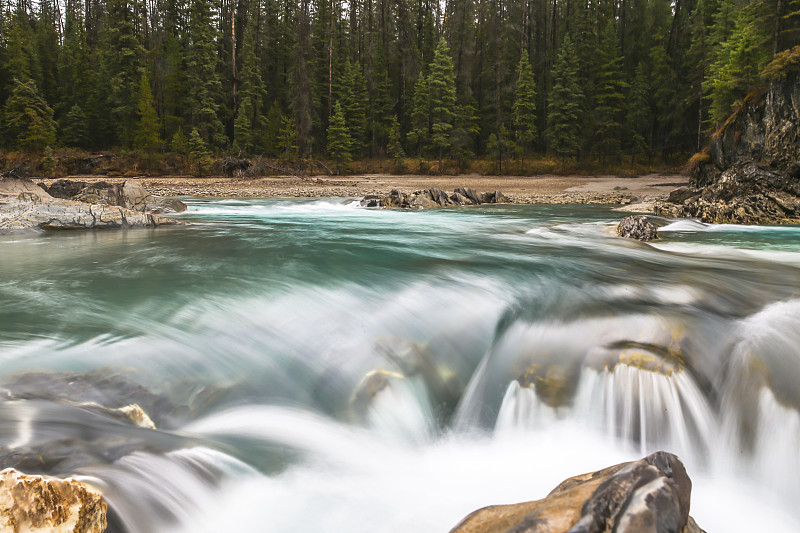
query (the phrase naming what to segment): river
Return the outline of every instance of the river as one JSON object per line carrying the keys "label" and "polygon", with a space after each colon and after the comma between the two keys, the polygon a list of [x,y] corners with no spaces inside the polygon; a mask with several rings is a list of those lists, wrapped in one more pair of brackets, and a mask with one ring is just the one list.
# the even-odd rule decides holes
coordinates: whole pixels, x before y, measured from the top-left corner
{"label": "river", "polygon": [[[495,206],[411,212],[359,208],[340,199],[188,199],[187,227],[146,230],[51,233],[0,238],[0,455],[8,462],[59,475],[74,474],[102,489],[111,506],[111,531],[134,533],[181,532],[446,532],[466,514],[485,505],[539,499],[567,477],[665,449],[680,456],[694,481],[692,516],[708,532],[800,531],[800,228],[711,226],[689,221],[665,222],[660,240],[648,245],[615,237],[612,226],[621,216],[602,206]],[[157,427],[135,427],[107,410],[137,402]]]}

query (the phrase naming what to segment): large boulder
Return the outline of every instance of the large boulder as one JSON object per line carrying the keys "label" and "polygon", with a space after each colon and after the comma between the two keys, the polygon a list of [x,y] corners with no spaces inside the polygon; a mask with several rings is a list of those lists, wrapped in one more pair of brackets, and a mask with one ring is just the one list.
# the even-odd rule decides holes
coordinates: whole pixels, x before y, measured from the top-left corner
{"label": "large boulder", "polygon": [[54,182],[46,189],[51,196],[58,198],[75,200],[92,204],[99,204],[122,207],[141,212],[163,213],[182,212],[186,210],[186,204],[176,199],[157,197],[149,193],[137,180],[127,180],[120,184],[113,184],[101,181],[92,183],[73,180],[62,179]]}
{"label": "large boulder", "polygon": [[646,216],[640,215],[635,215],[624,218],[619,224],[616,229],[617,234],[622,237],[635,239],[646,242],[652,240],[658,239],[657,228]]}
{"label": "large boulder", "polygon": [[0,531],[14,533],[102,533],[107,527],[107,505],[101,494],[84,484],[73,479],[58,479],[35,475],[27,475],[12,469],[7,469],[0,472]]}
{"label": "large boulder", "polygon": [[681,461],[672,454],[661,451],[637,461],[617,465],[599,471],[570,478],[564,481],[542,500],[508,505],[495,505],[473,512],[452,529],[451,533],[598,533],[613,531],[617,533],[701,533],[702,531],[689,515],[692,484]]}
{"label": "large boulder", "polygon": [[0,234],[36,229],[88,229],[150,227],[165,225],[183,224],[183,222],[159,216],[151,212],[145,212],[105,203],[96,203],[92,204],[78,201],[55,198],[30,180],[22,179],[1,179],[0,184]]}
{"label": "large boulder", "polygon": [[490,203],[511,203],[510,199],[498,191],[478,193],[472,189],[456,188],[453,194],[449,195],[443,190],[435,188],[431,188],[426,190],[409,193],[403,193],[395,189],[387,195],[380,197],[370,195],[366,196],[359,202],[362,207],[370,207],[400,208],[413,209],[425,209],[469,205],[476,205]]}

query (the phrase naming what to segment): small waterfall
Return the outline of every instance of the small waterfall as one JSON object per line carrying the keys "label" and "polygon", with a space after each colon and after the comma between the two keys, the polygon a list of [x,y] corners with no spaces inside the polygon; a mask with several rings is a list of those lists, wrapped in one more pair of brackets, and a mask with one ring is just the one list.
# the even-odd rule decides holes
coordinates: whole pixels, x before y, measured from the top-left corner
{"label": "small waterfall", "polygon": [[517,427],[542,428],[561,420],[567,420],[591,427],[600,433],[623,442],[636,443],[642,455],[657,449],[670,449],[685,457],[692,456],[700,458],[706,456],[716,431],[717,424],[712,408],[687,371],[681,370],[667,374],[641,369],[624,364],[617,364],[612,370],[606,369],[599,371],[585,367],[581,372],[572,406],[552,407],[540,400],[533,388],[521,387],[516,380],[509,385],[498,417],[497,427],[501,430]]}

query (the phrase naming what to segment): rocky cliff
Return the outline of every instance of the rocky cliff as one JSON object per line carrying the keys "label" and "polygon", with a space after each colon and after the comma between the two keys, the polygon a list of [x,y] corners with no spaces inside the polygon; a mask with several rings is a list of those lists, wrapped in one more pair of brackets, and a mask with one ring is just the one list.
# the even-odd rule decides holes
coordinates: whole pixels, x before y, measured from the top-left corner
{"label": "rocky cliff", "polygon": [[655,213],[664,216],[693,217],[713,223],[800,224],[800,106],[800,74],[797,67],[800,52],[799,48],[782,53],[766,70],[770,78],[769,84],[750,93],[739,108],[713,136],[709,146],[690,160],[690,185],[672,192],[668,201],[656,205]]}

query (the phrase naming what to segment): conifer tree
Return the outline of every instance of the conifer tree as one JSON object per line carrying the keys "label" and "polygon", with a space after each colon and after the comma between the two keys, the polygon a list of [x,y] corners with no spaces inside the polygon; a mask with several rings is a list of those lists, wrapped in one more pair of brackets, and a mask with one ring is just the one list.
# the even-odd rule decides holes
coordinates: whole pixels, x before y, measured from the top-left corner
{"label": "conifer tree", "polygon": [[337,102],[334,109],[334,113],[327,131],[327,151],[329,156],[339,164],[350,161],[352,141],[346,122],[346,118],[341,104]]}
{"label": "conifer tree", "polygon": [[60,139],[63,144],[67,146],[76,147],[85,149],[89,147],[89,126],[87,117],[82,108],[78,104],[74,104],[61,121],[61,134]]}
{"label": "conifer tree", "polygon": [[217,31],[215,27],[213,5],[211,0],[191,0],[189,34],[190,45],[187,56],[187,81],[189,86],[188,103],[191,119],[191,124],[205,142],[216,148],[222,148],[227,142],[219,115],[222,87],[217,68],[219,61],[216,49]]}
{"label": "conifer tree", "polygon": [[[261,15],[259,11],[259,2],[253,2],[249,15],[253,18],[247,24],[240,54],[241,60],[240,80],[238,95],[239,101],[234,124],[234,141],[238,147],[246,152],[256,149],[263,151],[266,131],[266,117],[264,111],[264,103],[266,96],[266,90],[260,67],[260,61],[257,53],[258,49],[257,29],[258,19]],[[239,139],[239,133],[246,135],[246,139]]]}
{"label": "conifer tree", "polygon": [[234,147],[238,150],[246,154],[251,152],[253,145],[253,134],[250,116],[251,112],[250,96],[249,95],[240,100],[238,112],[234,124]]}
{"label": "conifer tree", "polygon": [[581,125],[579,117],[583,95],[578,83],[577,66],[573,59],[575,54],[575,49],[568,34],[563,41],[553,68],[553,74],[554,84],[550,94],[548,105],[548,124],[546,135],[550,148],[562,157],[576,154],[579,148]]}
{"label": "conifer tree", "polygon": [[298,135],[296,125],[294,119],[288,115],[281,114],[281,125],[278,140],[278,148],[280,157],[287,158],[294,158],[298,156],[297,135]]}
{"label": "conifer tree", "polygon": [[354,155],[363,151],[366,138],[366,106],[367,100],[365,80],[359,63],[348,61],[344,64],[339,102],[343,111],[352,142],[351,150]]}
{"label": "conifer tree", "polygon": [[598,67],[596,78],[594,101],[597,128],[596,133],[596,147],[600,152],[604,163],[607,156],[617,161],[621,155],[622,129],[622,121],[624,106],[624,99],[621,66],[621,59],[618,51],[617,38],[613,23],[609,21],[603,31],[598,56]]}
{"label": "conifer tree", "polygon": [[397,116],[393,116],[392,119],[388,134],[388,140],[387,151],[389,155],[396,163],[400,162],[405,155],[402,144],[402,136],[399,123]]}
{"label": "conifer tree", "polygon": [[56,123],[53,117],[53,111],[38,93],[35,83],[31,80],[24,83],[14,79],[12,92],[5,104],[3,111],[4,136],[9,147],[21,149],[27,151],[40,151],[56,142]]}
{"label": "conifer tree", "polygon": [[631,158],[631,166],[634,166],[636,156],[649,151],[648,137],[650,124],[650,107],[648,101],[649,86],[647,80],[647,67],[641,62],[637,68],[635,77],[630,87],[626,101],[626,112],[625,131],[627,139],[627,152]]}
{"label": "conifer tree", "polygon": [[202,176],[204,171],[210,164],[211,153],[209,150],[207,145],[196,129],[193,129],[188,139],[187,146],[189,154],[197,169],[198,175]]}
{"label": "conifer tree", "polygon": [[421,72],[414,87],[413,100],[413,106],[411,116],[411,129],[407,135],[408,141],[416,148],[418,156],[422,158],[424,148],[427,142],[429,136],[431,115],[430,102],[427,77]]}
{"label": "conifer tree", "polygon": [[160,127],[149,80],[146,74],[142,74],[137,99],[137,109],[138,123],[135,131],[133,148],[146,154],[151,154],[159,150],[161,142],[159,135]]}
{"label": "conifer tree", "polygon": [[517,143],[522,150],[530,148],[537,136],[536,117],[536,93],[535,82],[527,51],[523,51],[517,71],[518,78],[514,96],[513,119]]}
{"label": "conifer tree", "polygon": [[186,154],[188,150],[188,142],[186,136],[184,135],[183,128],[178,127],[172,137],[169,148],[173,152],[179,154]]}
{"label": "conifer tree", "polygon": [[446,41],[442,36],[439,41],[435,50],[427,85],[430,104],[431,128],[431,135],[430,140],[432,148],[438,151],[439,165],[439,170],[441,173],[442,167],[443,152],[452,148],[452,140],[451,133],[453,129],[456,117],[456,96],[455,79],[452,61]]}

